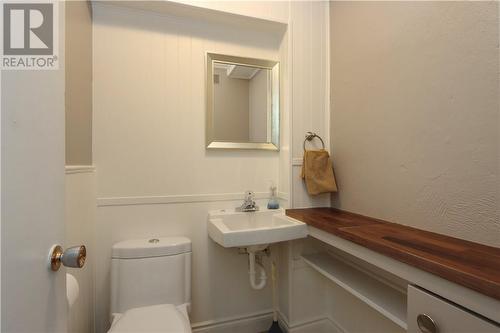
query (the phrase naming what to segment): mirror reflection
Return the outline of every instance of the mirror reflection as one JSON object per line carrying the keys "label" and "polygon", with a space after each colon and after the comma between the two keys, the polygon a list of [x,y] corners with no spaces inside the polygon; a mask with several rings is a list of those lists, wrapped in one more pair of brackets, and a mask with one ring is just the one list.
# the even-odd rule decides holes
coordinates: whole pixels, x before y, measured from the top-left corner
{"label": "mirror reflection", "polygon": [[269,69],[215,62],[213,78],[214,88],[214,139],[218,141],[251,142],[270,142],[271,88],[271,73]]}

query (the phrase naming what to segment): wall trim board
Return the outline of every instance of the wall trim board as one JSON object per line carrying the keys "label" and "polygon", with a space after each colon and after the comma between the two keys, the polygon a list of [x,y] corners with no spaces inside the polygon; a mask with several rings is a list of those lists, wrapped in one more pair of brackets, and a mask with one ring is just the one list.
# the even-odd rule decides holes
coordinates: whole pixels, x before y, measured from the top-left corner
{"label": "wall trim board", "polygon": [[67,174],[86,173],[91,173],[95,172],[96,169],[95,166],[91,165],[66,165],[65,168],[65,173]]}
{"label": "wall trim board", "polygon": [[236,332],[260,332],[268,329],[272,322],[272,310],[266,310],[264,311],[258,312],[245,315],[229,317],[201,322],[191,324],[193,333]]}
{"label": "wall trim board", "polygon": [[279,311],[278,313],[279,315],[279,320],[283,322],[286,326],[287,327],[292,329],[302,327],[322,321],[328,318],[323,314],[321,314],[317,316],[306,319],[296,320],[292,321],[292,322],[288,319]]}
{"label": "wall trim board", "polygon": [[[214,193],[212,194],[175,195],[157,196],[140,196],[118,197],[105,197],[97,198],[97,207],[112,206],[141,205],[162,204],[189,203],[225,201],[232,201],[243,200],[244,193]],[[267,199],[270,197],[269,192],[255,192],[255,199]],[[288,194],[283,192],[278,192],[278,198],[285,200],[288,200]]]}
{"label": "wall trim board", "polygon": [[297,158],[292,158],[292,166],[302,166],[303,162],[303,158],[301,157]]}
{"label": "wall trim board", "polygon": [[104,8],[109,7],[124,11],[131,11],[142,12],[159,16],[168,17],[169,19],[178,21],[185,20],[199,21],[208,24],[226,25],[230,27],[238,27],[249,30],[252,29],[262,33],[269,33],[281,37],[286,31],[289,22],[280,21],[275,19],[240,14],[196,5],[197,4],[185,4],[174,1],[165,2],[161,1],[150,3],[146,3],[130,1],[113,1],[91,0],[92,6],[96,8],[102,7]]}
{"label": "wall trim board", "polygon": [[283,200],[288,201],[289,199],[289,194],[285,192],[279,192],[278,190],[277,194],[278,198]]}
{"label": "wall trim board", "polygon": [[331,51],[330,20],[330,1],[326,2],[327,9],[324,13],[326,18],[325,19],[326,28],[324,31],[326,35],[324,47],[325,47],[326,57],[325,71],[326,75],[325,84],[325,107],[324,120],[326,125],[325,130],[325,138],[323,139],[325,144],[325,149],[330,152],[332,151],[331,144],[331,115],[332,111],[331,90]]}
{"label": "wall trim board", "polygon": [[297,323],[293,324],[289,324],[284,316],[279,312],[279,316],[278,320],[282,329],[289,333],[302,333],[311,332],[311,329],[318,330],[319,326],[325,328],[324,330],[319,330],[322,332],[347,333],[347,331],[341,326],[332,318],[328,316],[324,316],[314,319],[301,321]]}

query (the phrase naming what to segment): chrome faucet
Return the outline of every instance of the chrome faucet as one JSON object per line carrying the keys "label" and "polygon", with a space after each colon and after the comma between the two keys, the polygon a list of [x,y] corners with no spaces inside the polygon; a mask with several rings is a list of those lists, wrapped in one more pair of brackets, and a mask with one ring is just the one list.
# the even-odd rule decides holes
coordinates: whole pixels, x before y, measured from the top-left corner
{"label": "chrome faucet", "polygon": [[246,212],[251,212],[258,211],[259,209],[254,200],[255,194],[251,191],[247,191],[246,190],[243,204],[239,207],[236,208],[237,211]]}

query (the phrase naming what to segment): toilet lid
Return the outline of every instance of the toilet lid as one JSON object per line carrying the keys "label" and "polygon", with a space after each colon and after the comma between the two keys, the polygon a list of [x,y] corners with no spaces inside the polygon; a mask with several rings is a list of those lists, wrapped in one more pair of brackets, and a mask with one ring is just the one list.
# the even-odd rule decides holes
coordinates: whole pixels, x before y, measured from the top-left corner
{"label": "toilet lid", "polygon": [[114,323],[109,332],[118,333],[129,332],[170,333],[178,333],[191,332],[191,330],[188,319],[172,304],[163,304],[159,305],[149,306],[135,308],[128,310]]}

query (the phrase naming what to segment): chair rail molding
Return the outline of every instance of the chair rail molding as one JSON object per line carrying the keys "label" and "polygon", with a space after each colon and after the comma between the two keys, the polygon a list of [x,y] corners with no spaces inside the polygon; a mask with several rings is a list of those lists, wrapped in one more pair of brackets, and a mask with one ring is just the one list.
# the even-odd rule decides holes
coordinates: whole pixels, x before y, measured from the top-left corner
{"label": "chair rail molding", "polygon": [[[141,205],[158,204],[192,203],[204,202],[227,201],[232,201],[243,200],[244,195],[243,191],[240,193],[221,193],[199,194],[168,195],[160,196],[136,196],[114,197],[103,197],[97,198],[97,207],[112,206]],[[268,192],[255,192],[255,199],[270,199],[270,193]],[[288,200],[288,194],[283,192],[278,192],[278,198],[284,200]]]}

